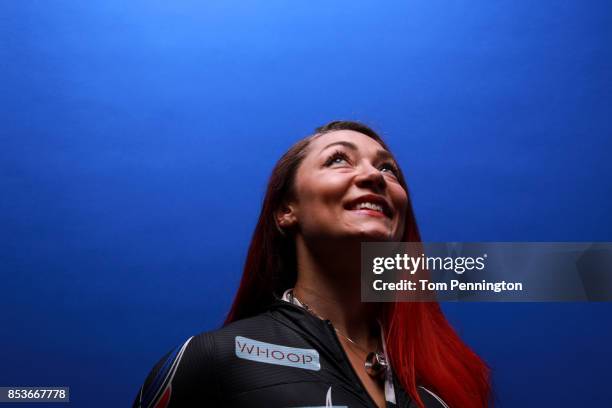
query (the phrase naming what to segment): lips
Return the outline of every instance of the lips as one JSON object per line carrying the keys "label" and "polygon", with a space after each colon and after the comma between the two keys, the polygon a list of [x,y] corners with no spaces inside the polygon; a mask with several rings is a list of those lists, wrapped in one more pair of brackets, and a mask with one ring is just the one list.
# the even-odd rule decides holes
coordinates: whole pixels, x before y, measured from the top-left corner
{"label": "lips", "polygon": [[376,195],[371,194],[367,194],[359,197],[347,203],[344,207],[348,210],[361,210],[361,209],[374,211],[381,212],[388,218],[392,218],[393,214],[393,210],[384,197]]}

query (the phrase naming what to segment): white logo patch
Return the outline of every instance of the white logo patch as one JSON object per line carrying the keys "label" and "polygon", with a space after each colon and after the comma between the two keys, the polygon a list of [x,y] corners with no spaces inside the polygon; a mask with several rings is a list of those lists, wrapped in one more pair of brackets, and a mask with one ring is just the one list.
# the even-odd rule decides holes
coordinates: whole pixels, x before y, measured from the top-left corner
{"label": "white logo patch", "polygon": [[235,353],[238,358],[264,363],[287,366],[316,371],[320,371],[319,353],[315,350],[289,347],[262,342],[244,337],[240,336],[235,336]]}

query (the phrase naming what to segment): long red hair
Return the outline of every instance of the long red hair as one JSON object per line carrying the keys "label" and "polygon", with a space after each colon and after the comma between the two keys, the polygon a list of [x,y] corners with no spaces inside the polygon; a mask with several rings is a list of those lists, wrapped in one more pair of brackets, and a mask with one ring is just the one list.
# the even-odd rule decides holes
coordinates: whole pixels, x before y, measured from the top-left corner
{"label": "long red hair", "polygon": [[[400,383],[421,408],[423,404],[416,389],[420,384],[439,394],[452,408],[479,408],[488,406],[490,401],[489,369],[483,361],[460,339],[443,314],[438,303],[433,301],[384,303],[380,310],[389,358]],[[353,130],[373,138],[384,148],[389,151],[388,147],[377,133],[361,123],[350,121],[335,121],[316,129],[316,133],[297,142],[284,154],[273,169],[268,185],[262,208],[248,251],[240,286],[224,324],[259,314],[264,311],[275,300],[274,296],[295,285],[297,277],[295,248],[292,240],[286,237],[276,225],[275,214],[285,200],[292,195],[295,175],[312,139],[324,133],[339,130]],[[408,211],[402,242],[421,242],[420,236],[408,193]],[[399,182],[409,193],[403,173],[399,170]]]}

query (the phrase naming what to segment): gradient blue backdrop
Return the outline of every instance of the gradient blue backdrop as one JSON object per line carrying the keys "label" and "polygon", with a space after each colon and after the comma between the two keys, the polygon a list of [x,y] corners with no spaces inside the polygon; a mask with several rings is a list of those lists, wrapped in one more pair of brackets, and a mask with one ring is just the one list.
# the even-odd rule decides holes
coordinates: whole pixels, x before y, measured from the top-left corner
{"label": "gradient blue backdrop", "polygon": [[[148,370],[161,355],[190,335],[218,327],[232,299],[269,173],[276,159],[297,139],[328,120],[343,118],[363,120],[383,133],[406,171],[423,237],[430,241],[612,241],[611,123],[612,101],[612,4],[608,1],[401,1],[391,2],[320,1],[25,1],[3,1],[0,6],[1,127],[0,172],[0,385],[69,385],[74,407],[129,406]],[[612,356],[612,304],[445,304],[443,308],[460,333],[491,365],[499,407],[609,406]]]}

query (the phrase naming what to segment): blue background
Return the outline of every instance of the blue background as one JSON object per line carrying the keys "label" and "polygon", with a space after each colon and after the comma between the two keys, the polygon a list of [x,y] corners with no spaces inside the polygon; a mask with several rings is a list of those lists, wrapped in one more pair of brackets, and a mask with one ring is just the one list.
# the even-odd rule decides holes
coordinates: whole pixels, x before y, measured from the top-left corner
{"label": "blue background", "polygon": [[[3,1],[0,6],[1,127],[0,144],[0,268],[0,385],[70,385],[74,407],[129,406],[148,370],[162,354],[191,335],[220,325],[235,291],[268,176],[275,161],[292,143],[327,121],[340,118],[362,120],[383,133],[407,174],[424,241],[612,241],[612,165],[610,160],[612,125],[612,7],[608,1],[413,1],[409,2],[301,1]],[[609,405],[612,356],[612,304],[444,304],[446,313],[463,337],[492,367],[498,407]]]}

